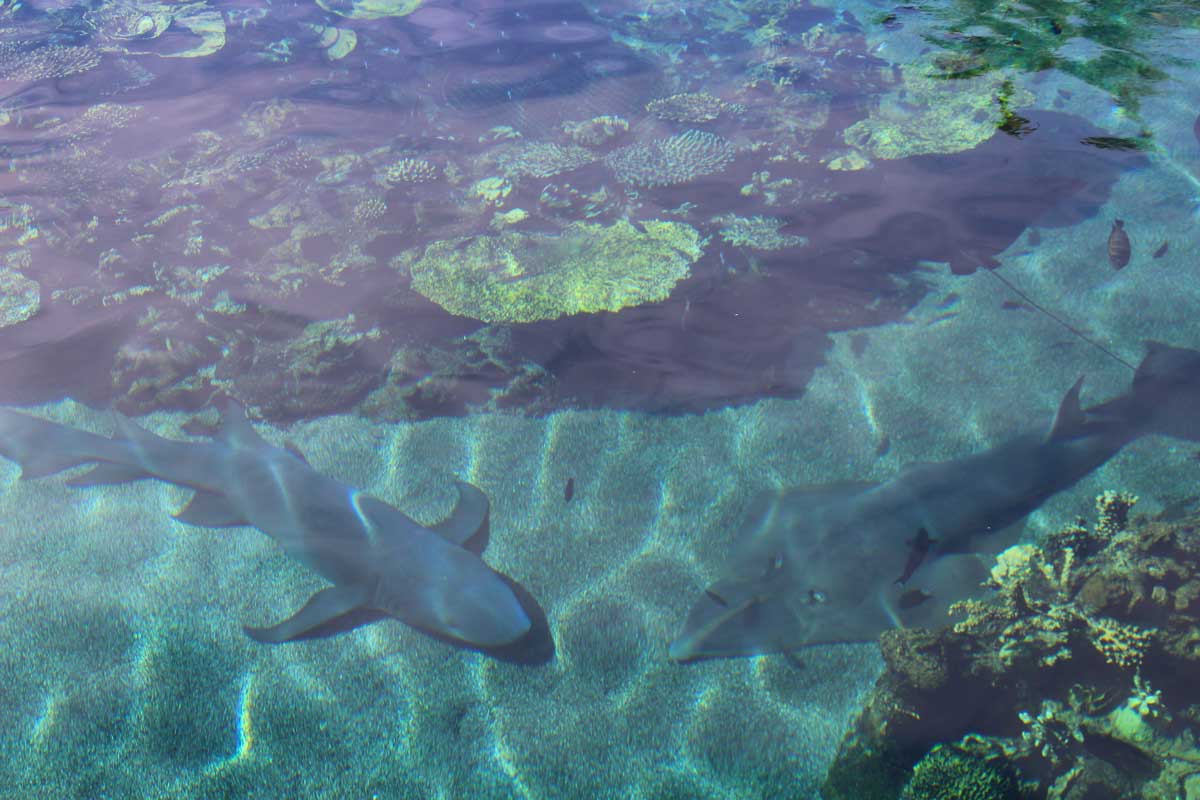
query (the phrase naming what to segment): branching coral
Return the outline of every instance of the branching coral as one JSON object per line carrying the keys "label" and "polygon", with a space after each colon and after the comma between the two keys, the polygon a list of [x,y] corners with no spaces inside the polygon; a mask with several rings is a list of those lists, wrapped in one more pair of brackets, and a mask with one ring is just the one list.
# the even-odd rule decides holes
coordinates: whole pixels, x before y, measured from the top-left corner
{"label": "branching coral", "polygon": [[649,188],[685,183],[700,177],[721,172],[733,162],[738,150],[729,142],[714,134],[692,129],[678,135],[654,141],[648,144],[635,144],[615,150],[605,158],[605,163],[622,183]]}

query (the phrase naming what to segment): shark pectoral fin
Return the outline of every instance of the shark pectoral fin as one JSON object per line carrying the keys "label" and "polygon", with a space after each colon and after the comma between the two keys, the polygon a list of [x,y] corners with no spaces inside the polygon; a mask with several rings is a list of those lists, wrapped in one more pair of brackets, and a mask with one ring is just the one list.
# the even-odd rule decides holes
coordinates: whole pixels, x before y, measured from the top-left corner
{"label": "shark pectoral fin", "polygon": [[149,478],[152,476],[140,468],[135,466],[115,463],[101,463],[89,470],[65,481],[67,485],[75,487],[85,487],[118,484]]}
{"label": "shark pectoral fin", "polygon": [[[263,628],[243,626],[244,631],[250,638],[263,643],[281,643],[319,637],[382,618],[385,614],[362,608],[368,601],[370,594],[369,588],[358,584],[330,586],[315,593],[303,607],[290,618],[274,626]],[[346,617],[353,617],[353,624],[345,625]]]}
{"label": "shark pectoral fin", "polygon": [[249,525],[236,510],[231,506],[225,496],[220,493],[202,490],[196,490],[193,496],[182,510],[175,514],[173,518],[184,523],[204,527],[228,527]]}
{"label": "shark pectoral fin", "polygon": [[481,556],[488,539],[489,501],[487,496],[483,491],[472,485],[462,481],[456,481],[459,497],[456,506],[447,518],[429,528],[448,541]]}

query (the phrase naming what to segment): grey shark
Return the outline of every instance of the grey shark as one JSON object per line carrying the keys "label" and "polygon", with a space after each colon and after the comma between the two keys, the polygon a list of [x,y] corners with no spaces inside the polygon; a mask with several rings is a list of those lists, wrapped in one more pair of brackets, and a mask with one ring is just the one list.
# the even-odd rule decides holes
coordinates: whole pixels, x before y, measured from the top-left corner
{"label": "grey shark", "polygon": [[296,450],[274,447],[260,437],[237,404],[227,403],[219,433],[211,441],[185,442],[160,438],[116,413],[116,432],[111,439],[9,409],[0,409],[0,454],[22,466],[22,478],[41,477],[89,463],[92,469],[66,481],[73,486],[91,486],[151,478],[193,489],[195,494],[175,518],[185,523],[207,527],[254,526],[273,538],[285,552],[332,584],[313,595],[293,616],[271,627],[244,629],[251,638],[264,643],[279,643],[327,635],[390,616],[435,637],[511,660],[523,660],[529,651],[539,653],[531,660],[543,660],[546,642],[529,643],[530,636],[547,639],[544,616],[533,600],[511,579],[491,569],[480,557],[488,532],[489,499],[477,488],[458,481],[459,501],[447,520],[426,528],[382,501],[314,470]]}
{"label": "grey shark", "polygon": [[1025,434],[984,452],[944,462],[913,465],[883,484],[852,483],[764,494],[753,503],[747,528],[722,576],[696,600],[678,637],[669,645],[670,658],[680,662],[793,651],[806,645],[873,640],[890,627],[945,627],[949,604],[978,592],[992,560],[987,556],[1014,542],[1016,523],[1055,494],[1071,487],[1139,436],[1155,433],[1195,440],[1200,437],[1200,352],[1149,342],[1147,355],[1136,370],[1131,389],[1122,396],[1085,410],[1080,405],[1082,378],[1065,394],[1049,432]]}

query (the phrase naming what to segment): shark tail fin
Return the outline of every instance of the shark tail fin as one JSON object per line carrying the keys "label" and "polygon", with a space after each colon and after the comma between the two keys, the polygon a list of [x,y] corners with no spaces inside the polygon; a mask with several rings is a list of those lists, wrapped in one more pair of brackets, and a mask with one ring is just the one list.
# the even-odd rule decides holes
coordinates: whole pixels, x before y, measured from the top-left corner
{"label": "shark tail fin", "polygon": [[73,467],[95,462],[109,462],[122,463],[128,460],[128,453],[124,444],[87,432],[12,410],[0,409],[0,454],[22,466],[22,479],[31,479],[51,475]]}
{"label": "shark tail fin", "polygon": [[1115,409],[1139,434],[1158,434],[1186,440],[1200,441],[1200,351],[1176,347],[1153,341],[1146,341],[1146,355],[1136,369],[1131,390],[1125,395],[1103,406]]}

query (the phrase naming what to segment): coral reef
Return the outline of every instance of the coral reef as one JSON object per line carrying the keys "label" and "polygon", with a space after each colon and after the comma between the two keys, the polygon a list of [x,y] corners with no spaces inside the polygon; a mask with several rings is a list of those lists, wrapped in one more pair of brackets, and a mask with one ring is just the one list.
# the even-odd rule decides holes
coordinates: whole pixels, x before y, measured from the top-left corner
{"label": "coral reef", "polygon": [[646,104],[645,108],[647,112],[663,120],[685,123],[700,123],[714,120],[722,114],[728,112],[736,112],[740,108],[705,92],[681,93],[656,99]]}
{"label": "coral reef", "polygon": [[730,142],[709,132],[692,129],[680,134],[645,144],[636,144],[617,149],[606,156],[605,163],[621,182],[633,186],[651,188],[685,183],[700,177],[721,172],[733,162],[737,150]]}
{"label": "coral reef", "polygon": [[[826,800],[849,798],[943,797],[900,789],[906,779],[915,784],[924,764],[947,746],[1018,778],[1021,798],[1117,797],[1140,800],[1197,796],[1200,785],[1200,713],[1200,693],[1191,679],[1200,659],[1200,515],[1175,520],[1131,518],[1135,497],[1108,491],[1098,498],[1095,525],[1072,524],[1038,542],[1018,545],[1000,554],[990,577],[991,594],[955,604],[950,611],[960,617],[952,629],[938,633],[922,630],[890,630],[880,641],[887,666],[852,735],[848,737],[823,789]],[[851,764],[856,772],[891,776],[866,795],[846,776]],[[919,765],[909,773],[896,764]]]}
{"label": "coral reef", "polygon": [[944,745],[936,748],[924,757],[915,767],[911,778],[901,793],[900,800],[1016,800],[1018,795],[1015,782],[1010,775],[983,759],[953,747]]}
{"label": "coral reef", "polygon": [[575,144],[590,147],[599,147],[608,143],[628,132],[629,124],[627,120],[619,116],[603,115],[580,121],[569,121],[562,123],[562,130]]}
{"label": "coral reef", "polygon": [[40,289],[39,284],[19,272],[6,266],[0,266],[0,328],[10,327],[33,317],[40,307]]}
{"label": "coral reef", "polygon": [[580,313],[610,311],[665,299],[677,282],[688,275],[690,266],[703,253],[698,231],[680,222],[643,221],[641,230],[625,220],[609,226],[580,222],[570,224],[557,236],[509,232],[433,242],[410,267],[414,289],[452,313],[489,322],[529,322]]}
{"label": "coral reef", "polygon": [[895,159],[930,153],[951,153],[972,149],[992,136],[1006,121],[1011,108],[1032,104],[1032,94],[1017,90],[998,72],[950,80],[939,76],[927,65],[913,64],[898,67],[900,79],[891,92],[883,96],[868,118],[855,123],[844,131],[845,142],[878,158]]}
{"label": "coral reef", "polygon": [[384,167],[376,176],[376,182],[384,186],[393,186],[405,183],[420,183],[432,181],[438,179],[438,171],[436,166],[429,162],[421,159],[403,158]]}
{"label": "coral reef", "polygon": [[528,176],[538,178],[547,178],[577,169],[596,160],[596,156],[582,147],[575,145],[564,146],[548,142],[530,142],[514,144],[504,148],[494,157],[501,172],[510,177]]}
{"label": "coral reef", "polygon": [[734,246],[760,250],[779,250],[807,245],[807,238],[799,235],[779,233],[779,229],[785,224],[786,220],[758,215],[748,218],[731,215],[727,215],[714,220],[722,225],[718,232],[722,240]]}
{"label": "coral reef", "polygon": [[9,40],[0,43],[0,78],[15,81],[34,81],[59,78],[87,71],[99,65],[101,54],[93,47],[53,44],[31,41]]}

